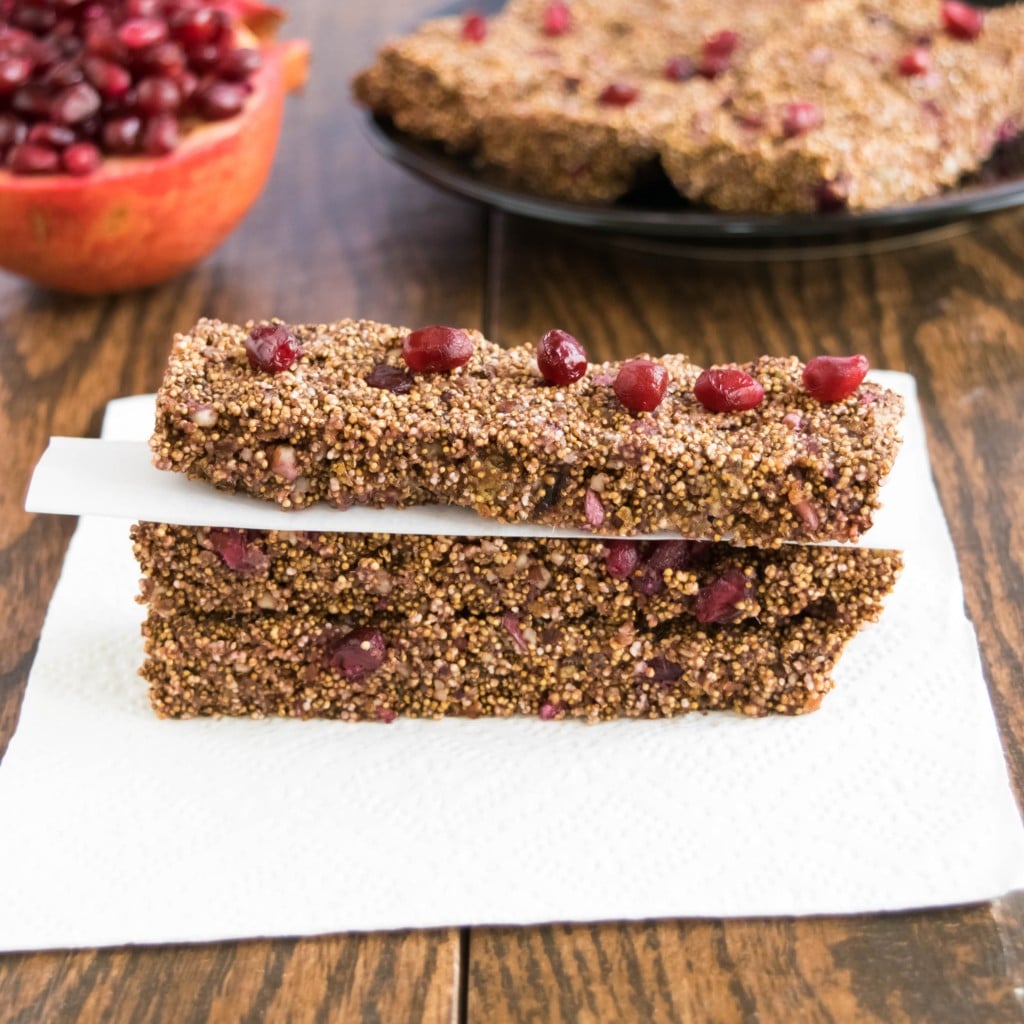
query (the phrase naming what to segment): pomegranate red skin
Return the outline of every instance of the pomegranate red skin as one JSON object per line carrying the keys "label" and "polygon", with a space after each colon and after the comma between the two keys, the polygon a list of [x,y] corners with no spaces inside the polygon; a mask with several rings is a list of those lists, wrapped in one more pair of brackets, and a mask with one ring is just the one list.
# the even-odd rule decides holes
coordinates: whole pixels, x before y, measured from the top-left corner
{"label": "pomegranate red skin", "polygon": [[229,120],[196,127],[173,153],[158,157],[107,157],[93,174],[81,177],[66,175],[19,177],[0,170],[0,267],[54,289],[81,294],[100,294],[147,286],[170,278],[189,268],[218,246],[236,226],[262,191],[270,170],[281,125],[285,92],[300,83],[305,43],[265,44],[263,68],[252,78],[254,90],[241,114]]}

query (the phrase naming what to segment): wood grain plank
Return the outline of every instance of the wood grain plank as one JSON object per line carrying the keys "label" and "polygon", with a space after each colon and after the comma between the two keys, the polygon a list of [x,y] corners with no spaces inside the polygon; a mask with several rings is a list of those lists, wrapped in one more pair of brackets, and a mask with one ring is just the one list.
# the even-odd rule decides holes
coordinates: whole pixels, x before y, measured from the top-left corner
{"label": "wood grain plank", "polygon": [[[556,325],[582,338],[596,360],[643,352],[682,351],[701,364],[753,358],[760,354],[865,352],[873,365],[911,371],[918,379],[937,483],[948,516],[1017,794],[1024,790],[1024,667],[1019,639],[1024,633],[1024,266],[1024,214],[1011,214],[940,234],[921,246],[874,246],[826,257],[702,260],[659,246],[575,236],[566,231],[496,216],[492,234],[488,330],[506,343],[531,342]],[[487,1021],[738,1020],[990,1022],[1024,1017],[1024,900],[1013,896],[987,906],[877,917],[748,922],[672,922],[472,931],[468,979],[468,1018]]]}
{"label": "wood grain plank", "polygon": [[[365,315],[400,322],[477,322],[481,319],[483,222],[479,211],[414,183],[373,155],[347,97],[347,80],[387,35],[433,6],[432,0],[380,0],[371,6],[318,1],[292,6],[289,33],[314,40],[314,74],[305,96],[291,100],[270,186],[239,230],[208,261],[172,282],[136,293],[92,300],[57,296],[0,274],[0,427],[6,471],[0,480],[0,654],[0,757],[10,739],[39,630],[74,523],[68,519],[30,516],[21,509],[31,469],[51,434],[96,434],[103,408],[112,397],[152,390],[159,381],[173,331],[186,328],[201,314],[236,320],[279,315],[289,320],[320,321]],[[169,948],[0,955],[0,1021],[248,1021],[283,1020],[452,1021],[458,1013],[460,938],[456,930],[427,933],[336,937]]]}

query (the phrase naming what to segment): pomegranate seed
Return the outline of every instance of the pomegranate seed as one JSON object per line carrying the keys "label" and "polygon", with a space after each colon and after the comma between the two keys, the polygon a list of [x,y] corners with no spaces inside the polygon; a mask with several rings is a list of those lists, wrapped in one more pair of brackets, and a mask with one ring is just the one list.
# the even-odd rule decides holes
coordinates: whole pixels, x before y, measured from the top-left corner
{"label": "pomegranate seed", "polygon": [[62,149],[72,144],[75,140],[75,134],[71,129],[64,126],[47,123],[38,123],[30,128],[26,139],[28,143],[41,145],[51,148]]}
{"label": "pomegranate seed", "polygon": [[66,124],[73,124],[84,120],[99,112],[101,105],[101,99],[98,93],[90,84],[84,82],[69,87],[60,93],[53,102],[51,109],[51,115],[54,120]]}
{"label": "pomegranate seed", "polygon": [[550,702],[545,702],[540,706],[539,713],[539,718],[544,721],[550,721],[556,719],[558,712],[558,706]]}
{"label": "pomegranate seed", "polygon": [[160,0],[127,0],[126,7],[126,12],[130,18],[158,18],[161,13],[161,5]]}
{"label": "pomegranate seed", "polygon": [[479,43],[483,42],[487,34],[487,20],[483,15],[476,13],[471,13],[466,15],[463,21],[462,26],[461,36],[463,40],[468,42]]}
{"label": "pomegranate seed", "polygon": [[622,580],[627,579],[633,574],[639,563],[639,551],[637,546],[633,541],[619,540],[606,542],[605,569],[612,578]]}
{"label": "pomegranate seed", "polygon": [[819,126],[823,120],[823,115],[820,107],[815,103],[802,101],[785,104],[782,113],[782,128],[785,138],[792,138],[803,134]]}
{"label": "pomegranate seed", "polygon": [[598,98],[600,103],[610,106],[626,107],[635,101],[639,95],[639,90],[635,87],[626,83],[615,82],[608,85],[601,93]]}
{"label": "pomegranate seed", "polygon": [[357,680],[364,678],[379,669],[386,659],[387,649],[383,635],[379,630],[371,628],[359,628],[339,637],[333,638],[328,646],[327,659],[329,666],[339,671],[348,679]]}
{"label": "pomegranate seed", "polygon": [[582,344],[573,336],[565,331],[554,329],[546,333],[538,343],[537,362],[541,374],[546,381],[559,386],[566,386],[580,379],[586,372],[588,361],[586,352]]}
{"label": "pomegranate seed", "polygon": [[209,120],[222,120],[236,115],[243,108],[247,94],[245,87],[240,84],[222,81],[214,81],[198,90],[194,98],[203,116]]}
{"label": "pomegranate seed", "polygon": [[245,81],[261,69],[263,61],[260,50],[249,48],[239,48],[230,51],[222,58],[218,70],[221,76],[230,81]]}
{"label": "pomegranate seed", "polygon": [[572,26],[572,16],[568,4],[556,1],[548,3],[544,10],[542,25],[543,31],[546,35],[554,37],[560,36],[569,32]]}
{"label": "pomegranate seed", "polygon": [[73,176],[85,176],[91,174],[99,167],[101,160],[100,150],[90,142],[81,142],[70,146],[61,154],[61,165],[66,172]]}
{"label": "pomegranate seed", "polygon": [[50,91],[44,87],[32,84],[27,84],[15,92],[11,103],[15,111],[35,119],[47,119],[50,115],[51,98]]}
{"label": "pomegranate seed", "polygon": [[0,113],[0,152],[8,147],[25,141],[28,129],[24,123],[12,115]]}
{"label": "pomegranate seed", "polygon": [[810,360],[806,365],[803,372],[803,386],[810,395],[823,404],[829,404],[841,401],[852,395],[861,385],[869,368],[869,363],[865,356],[858,354],[848,357],[819,356]]}
{"label": "pomegranate seed", "polygon": [[56,11],[46,7],[23,5],[15,8],[11,16],[11,20],[14,25],[35,34],[42,34],[50,30],[55,26],[57,19]]}
{"label": "pomegranate seed", "polygon": [[109,121],[104,124],[102,131],[103,146],[108,152],[119,155],[128,155],[137,152],[139,147],[142,128],[141,119],[135,116],[124,116]]}
{"label": "pomegranate seed", "polygon": [[740,35],[732,30],[722,30],[706,38],[702,46],[703,55],[731,56],[740,44]]}
{"label": "pomegranate seed", "polygon": [[49,68],[40,79],[41,84],[57,88],[65,88],[83,81],[84,76],[79,64],[69,61],[63,61]]}
{"label": "pomegranate seed", "polygon": [[695,395],[702,405],[710,411],[719,413],[751,410],[760,405],[764,398],[764,391],[762,385],[750,375],[739,369],[727,367],[707,369],[702,372],[695,383],[694,390]]}
{"label": "pomegranate seed", "polygon": [[269,557],[255,544],[250,542],[250,536],[247,530],[226,528],[218,528],[209,530],[208,538],[212,548],[221,558],[225,565],[233,571],[243,575],[249,575],[265,571],[270,563]]}
{"label": "pomegranate seed", "polygon": [[956,38],[964,40],[972,40],[978,37],[982,30],[984,22],[984,11],[957,0],[943,0],[941,11],[942,22],[947,33]]}
{"label": "pomegranate seed", "polygon": [[146,50],[143,56],[142,68],[145,72],[177,80],[185,70],[186,62],[185,56],[181,48],[176,42],[166,41]]}
{"label": "pomegranate seed", "polygon": [[136,93],[136,106],[142,113],[151,115],[170,112],[177,110],[181,102],[180,92],[176,84],[168,78],[160,77],[148,77],[143,79],[138,83]]}
{"label": "pomegranate seed", "polygon": [[465,331],[443,326],[428,326],[413,332],[406,336],[403,342],[403,358],[410,370],[424,373],[447,372],[467,363],[473,355],[474,343]]}
{"label": "pomegranate seed", "polygon": [[677,82],[685,82],[690,80],[696,75],[697,70],[692,60],[685,56],[677,56],[668,60],[664,69],[664,76],[667,80]]}
{"label": "pomegranate seed", "polygon": [[169,153],[176,149],[179,143],[178,121],[172,114],[164,113],[152,117],[146,124],[143,130],[142,141],[142,151],[151,156],[161,156]]}
{"label": "pomegranate seed", "polygon": [[365,379],[366,383],[372,387],[389,391],[396,394],[405,394],[411,391],[414,384],[414,378],[408,371],[382,363],[374,366]]}
{"label": "pomegranate seed", "polygon": [[931,52],[925,47],[916,47],[903,55],[898,62],[898,70],[901,75],[908,77],[918,76],[927,74],[931,68]]}
{"label": "pomegranate seed", "polygon": [[624,363],[618,372],[613,387],[615,393],[622,405],[634,412],[651,412],[659,406],[665,395],[668,384],[668,373],[662,365],[643,359],[634,359]]}
{"label": "pomegranate seed", "polygon": [[696,597],[695,606],[695,615],[699,622],[706,624],[726,624],[736,621],[744,613],[737,606],[742,602],[753,599],[753,589],[743,572],[738,569],[730,569],[712,583],[700,589]]}
{"label": "pomegranate seed", "polygon": [[665,588],[665,571],[672,569],[684,569],[693,564],[697,550],[695,542],[683,541],[655,542],[648,543],[643,559],[642,572],[631,580],[634,590],[649,597],[661,593]]}
{"label": "pomegranate seed", "polygon": [[43,146],[30,144],[26,142],[14,146],[8,155],[7,162],[9,169],[16,174],[44,174],[53,173],[59,170],[59,156],[55,150]]}
{"label": "pomegranate seed", "polygon": [[201,7],[194,10],[183,11],[173,17],[171,24],[173,34],[188,48],[197,47],[215,41],[228,27],[228,20],[222,11],[207,7]]}
{"label": "pomegranate seed", "polygon": [[813,197],[819,212],[832,213],[847,209],[849,192],[847,183],[843,179],[821,182],[814,190]]}
{"label": "pomegranate seed", "polygon": [[131,84],[131,75],[125,68],[117,64],[98,57],[87,57],[83,63],[84,70],[88,79],[103,96],[112,99],[122,98],[127,92]]}
{"label": "pomegranate seed", "polygon": [[8,94],[24,84],[28,81],[34,69],[34,62],[27,57],[13,56],[0,60],[0,95]]}
{"label": "pomegranate seed", "polygon": [[301,353],[301,348],[296,338],[283,324],[262,324],[252,329],[246,340],[245,347],[249,363],[252,368],[271,373],[283,372],[292,368]]}
{"label": "pomegranate seed", "polygon": [[163,42],[167,37],[167,26],[165,22],[154,18],[131,18],[122,23],[117,30],[117,38],[122,44],[130,49],[139,50]]}

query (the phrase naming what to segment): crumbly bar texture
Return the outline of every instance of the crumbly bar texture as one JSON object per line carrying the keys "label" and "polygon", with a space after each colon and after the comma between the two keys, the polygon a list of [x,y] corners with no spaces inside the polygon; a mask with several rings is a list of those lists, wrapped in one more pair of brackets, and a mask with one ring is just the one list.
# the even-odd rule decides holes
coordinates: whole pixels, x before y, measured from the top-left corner
{"label": "crumbly bar texture", "polygon": [[[832,685],[832,670],[846,643],[864,623],[876,618],[901,566],[896,552],[810,547],[775,551],[657,542],[639,545],[635,570],[626,580],[610,577],[607,557],[612,548],[600,542],[238,533],[140,523],[134,531],[135,549],[145,574],[143,597],[151,607],[144,629],[147,657],[142,670],[155,708],[162,716],[224,715],[310,717],[390,721],[398,715],[417,717],[538,715],[542,718],[666,717],[696,710],[728,709],[752,715],[814,711]],[[378,638],[375,658],[350,661],[354,639],[372,633]],[[393,600],[385,582],[425,594],[422,603]],[[569,595],[567,608],[555,615],[544,596]]]}
{"label": "crumbly bar texture", "polygon": [[653,413],[631,414],[612,389],[620,364],[589,365],[585,376],[569,387],[548,386],[539,375],[532,348],[503,349],[470,330],[475,350],[468,363],[450,372],[414,375],[403,394],[368,384],[367,377],[380,365],[404,370],[401,348],[408,329],[363,321],[290,327],[303,352],[291,369],[274,375],[250,368],[244,347],[249,328],[202,319],[191,332],[177,337],[158,399],[152,447],[156,466],[297,509],[322,500],[339,507],[456,504],[503,522],[521,521],[627,535],[671,529],[691,537],[771,547],[781,542],[852,541],[870,526],[880,486],[897,455],[901,397],[868,381],[844,401],[822,405],[802,387],[802,364],[795,358],[765,357],[743,367],[763,385],[766,399],[753,411],[710,413],[696,399],[692,389],[701,369],[680,354],[658,357],[670,380],[665,398]]}
{"label": "crumbly bar texture", "polygon": [[[441,18],[382,48],[374,65],[356,78],[353,91],[360,102],[413,135],[474,155],[538,194],[577,201],[611,202],[659,163],[682,196],[728,211],[773,212],[880,208],[933,196],[974,170],[1024,122],[1024,3],[986,11],[984,27],[977,39],[957,39],[943,29],[939,2],[850,0],[772,0],[611,0],[605,3],[571,1],[569,30],[554,36],[544,31],[545,0],[510,2],[501,15],[489,19],[482,41],[465,40],[460,18]],[[736,33],[735,47],[714,74],[705,64],[704,45],[723,31]],[[793,104],[814,105],[816,122],[795,130],[787,112]],[[917,74],[901,73],[900,61],[913,51],[924,52],[927,66]],[[637,90],[629,103],[606,101],[610,84]],[[677,78],[665,76],[671,61]]]}

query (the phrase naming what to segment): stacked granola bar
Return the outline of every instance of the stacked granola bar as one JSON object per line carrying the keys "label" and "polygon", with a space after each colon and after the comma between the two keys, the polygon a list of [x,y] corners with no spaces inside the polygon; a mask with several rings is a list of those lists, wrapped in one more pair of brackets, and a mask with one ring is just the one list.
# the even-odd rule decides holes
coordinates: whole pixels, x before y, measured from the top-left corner
{"label": "stacked granola bar", "polygon": [[879,208],[933,196],[974,170],[1024,123],[1024,3],[985,12],[954,0],[775,0],[763,4],[740,0],[512,0],[500,15],[485,19],[441,18],[382,48],[375,64],[356,78],[353,89],[360,102],[404,131],[470,155],[539,195],[589,202],[611,202],[659,165],[682,196],[726,211],[777,212]]}
{"label": "stacked granola bar", "polygon": [[[844,645],[864,623],[876,618],[901,566],[895,552],[808,543],[856,538],[868,526],[898,444],[899,397],[864,380],[856,359],[818,367],[783,358],[703,371],[678,355],[600,365],[540,363],[533,348],[502,350],[474,332],[439,327],[416,331],[364,321],[302,326],[201,323],[177,339],[158,401],[153,447],[156,465],[295,508],[323,499],[337,505],[458,504],[497,520],[537,523],[539,536],[474,538],[230,530],[142,523],[133,532],[148,607],[146,676],[157,712],[180,717],[202,714],[314,716],[361,720],[413,716],[534,714],[546,718],[660,717],[700,709],[798,713],[818,707]],[[585,529],[594,536],[553,539],[539,524]],[[696,539],[652,540],[637,536],[664,527]]]}

